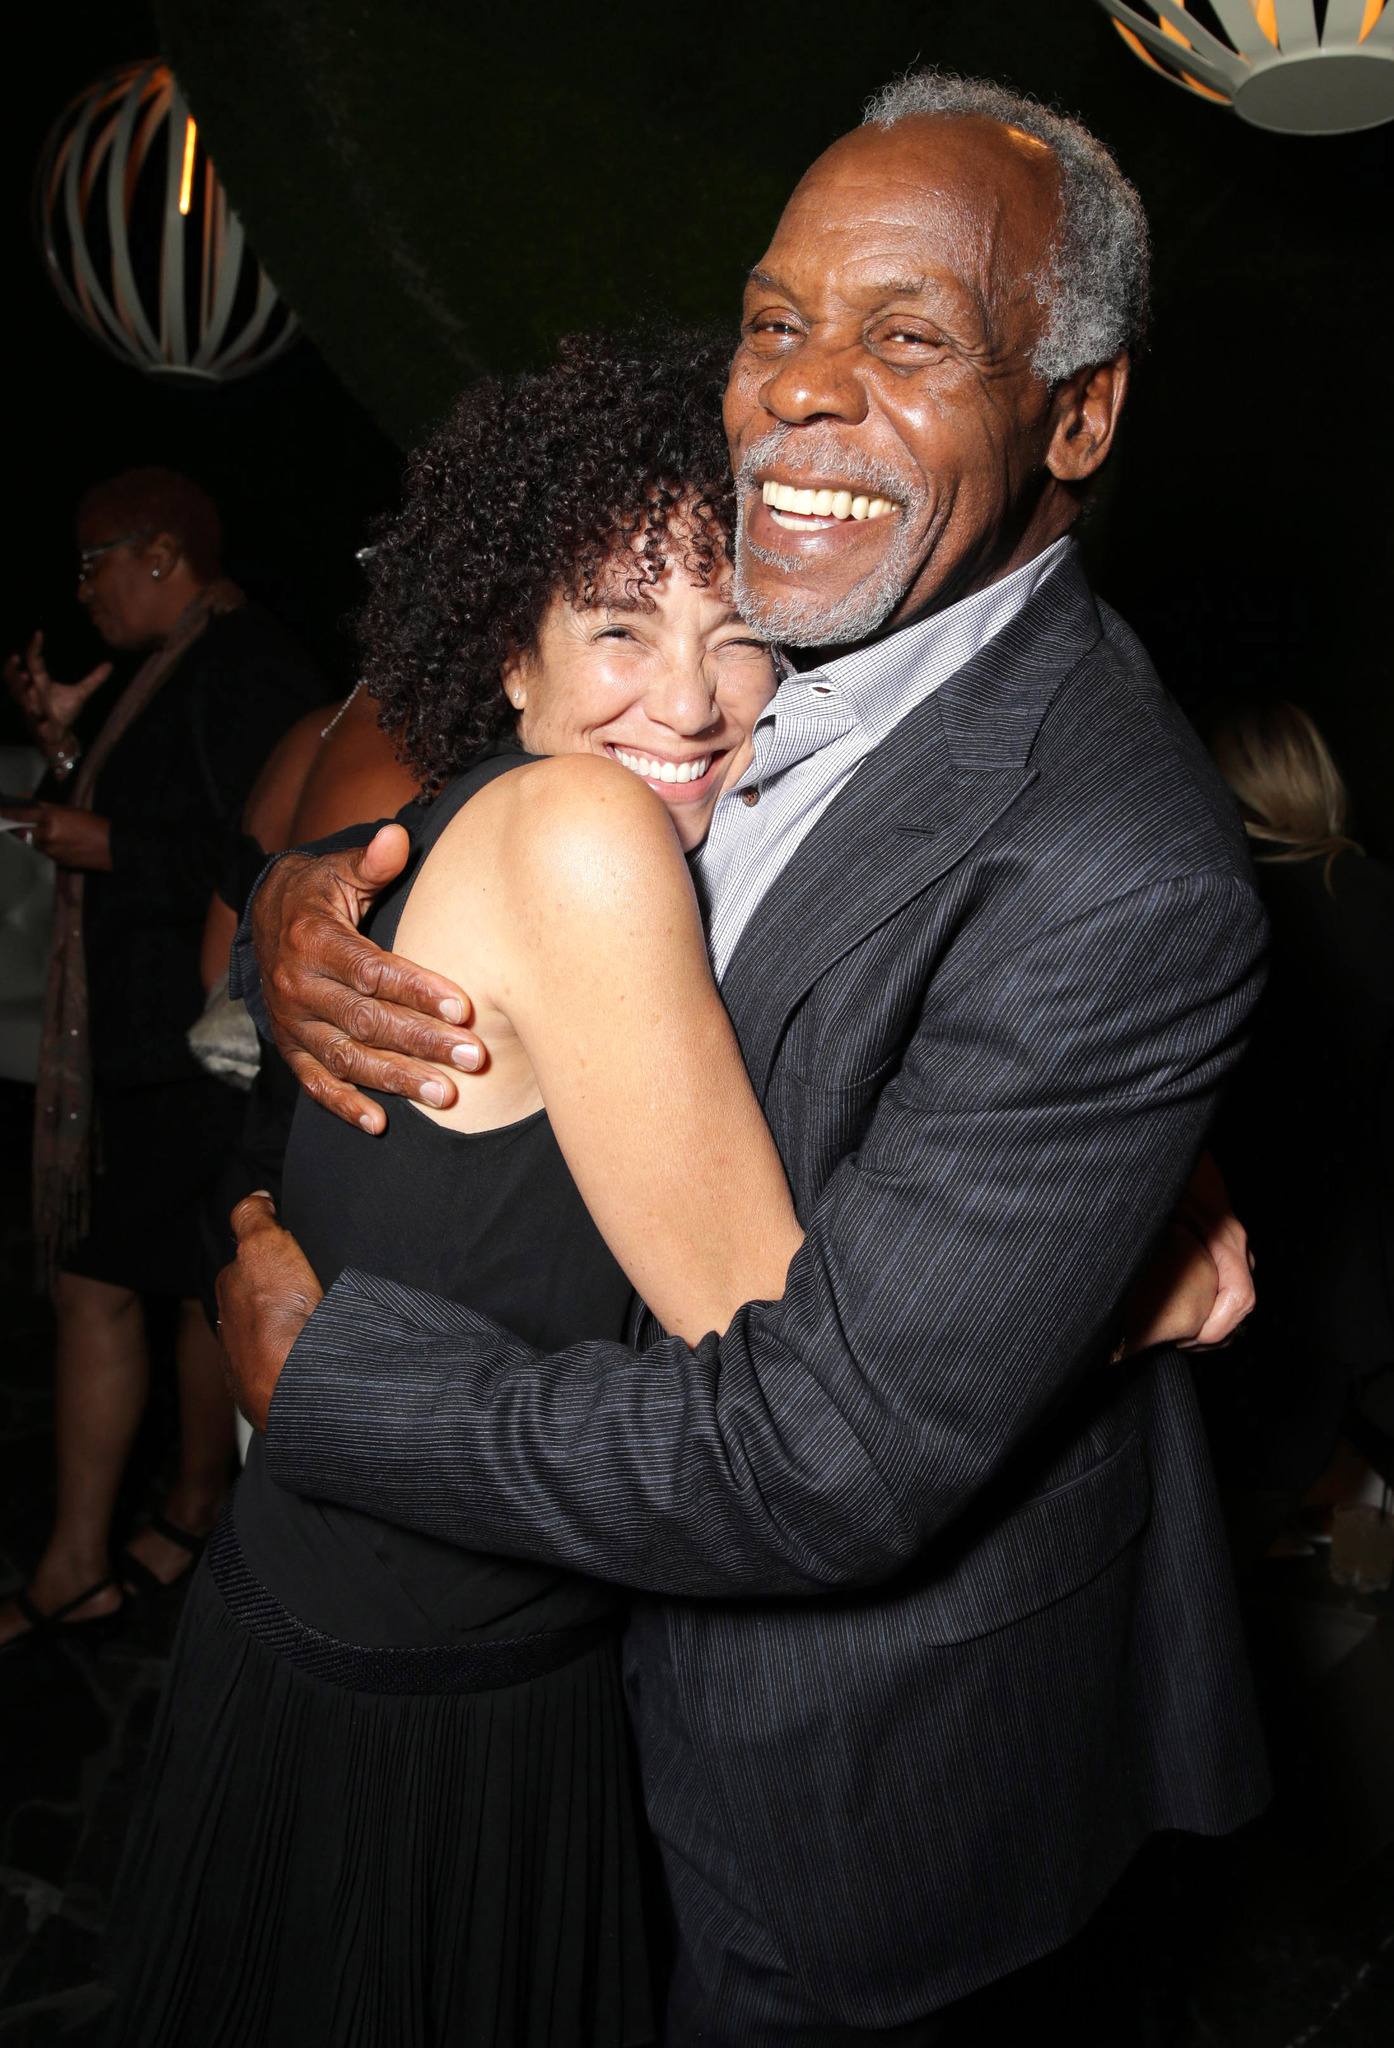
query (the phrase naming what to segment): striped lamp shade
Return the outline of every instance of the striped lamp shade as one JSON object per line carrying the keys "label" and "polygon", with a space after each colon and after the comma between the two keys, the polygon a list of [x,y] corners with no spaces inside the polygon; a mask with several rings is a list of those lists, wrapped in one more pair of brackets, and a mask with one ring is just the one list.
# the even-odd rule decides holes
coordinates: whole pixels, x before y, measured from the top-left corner
{"label": "striped lamp shade", "polygon": [[79,324],[116,357],[151,374],[217,382],[243,377],[266,365],[294,341],[298,324],[251,251],[201,141],[195,121],[167,65],[154,61],[129,65],[101,79],[76,98],[52,129],[41,157],[36,185],[37,224],[47,268],[63,303]]}
{"label": "striped lamp shade", "polygon": [[1333,134],[1369,128],[1394,118],[1394,0],[1328,0],[1319,27],[1315,0],[1191,0],[1146,0],[1146,13],[1116,0],[1098,0],[1134,53],[1171,81],[1200,96],[1224,104],[1254,126],[1286,133]]}

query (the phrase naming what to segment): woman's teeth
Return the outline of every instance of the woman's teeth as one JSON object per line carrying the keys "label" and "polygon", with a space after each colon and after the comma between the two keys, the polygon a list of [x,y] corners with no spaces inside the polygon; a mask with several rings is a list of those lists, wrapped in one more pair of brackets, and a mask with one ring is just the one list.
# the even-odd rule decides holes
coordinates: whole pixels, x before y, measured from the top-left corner
{"label": "woman's teeth", "polygon": [[844,520],[864,520],[884,517],[898,510],[895,501],[881,497],[870,497],[843,491],[801,489],[767,480],[762,487],[763,503],[773,511]]}
{"label": "woman's teeth", "polygon": [[627,768],[647,780],[665,783],[688,783],[701,779],[710,768],[711,756],[680,763],[662,762],[617,748],[613,750],[616,759]]}

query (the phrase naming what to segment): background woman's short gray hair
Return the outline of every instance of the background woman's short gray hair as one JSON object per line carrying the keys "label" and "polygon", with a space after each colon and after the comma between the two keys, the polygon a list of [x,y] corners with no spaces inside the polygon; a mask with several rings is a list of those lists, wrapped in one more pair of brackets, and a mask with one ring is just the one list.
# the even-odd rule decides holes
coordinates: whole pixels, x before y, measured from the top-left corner
{"label": "background woman's short gray hair", "polygon": [[1046,144],[1056,157],[1062,176],[1062,220],[1050,261],[1050,277],[1038,279],[1038,296],[1047,310],[1046,328],[1033,356],[1033,368],[1052,385],[1125,349],[1135,352],[1144,336],[1149,309],[1150,235],[1141,198],[1104,145],[1076,120],[1052,112],[1033,99],[996,84],[930,69],[910,74],[882,89],[865,107],[864,124],[889,127],[906,118],[922,114],[982,115],[1019,129]]}

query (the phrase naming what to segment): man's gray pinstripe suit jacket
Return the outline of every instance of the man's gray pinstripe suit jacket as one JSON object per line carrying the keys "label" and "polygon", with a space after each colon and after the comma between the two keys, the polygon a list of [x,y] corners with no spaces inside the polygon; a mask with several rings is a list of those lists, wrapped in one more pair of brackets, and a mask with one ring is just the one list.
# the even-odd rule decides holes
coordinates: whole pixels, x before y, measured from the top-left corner
{"label": "man's gray pinstripe suit jacket", "polygon": [[1265,929],[1233,803],[1126,625],[1094,601],[1077,561],[1063,564],[1012,623],[873,752],[796,853],[745,931],[723,990],[808,1233],[780,1304],[753,1304],[694,1350],[645,1324],[639,1348],[591,1343],[545,1358],[468,1310],[350,1270],[331,1288],[296,1345],[272,1403],[267,1448],[277,1481],[476,1548],[545,1558],[640,1589],[626,1665],[651,1817],[697,1960],[706,1937],[692,1881],[730,1894],[770,1954],[830,2016],[872,2027],[920,2016],[1049,1949],[1080,1926],[1141,1840],[1158,1828],[1226,1831],[1257,1811],[1267,1789],[1226,1554],[1188,1368],[1175,1352],[1110,1366],[1121,1301],[1184,1185],[1261,984]]}

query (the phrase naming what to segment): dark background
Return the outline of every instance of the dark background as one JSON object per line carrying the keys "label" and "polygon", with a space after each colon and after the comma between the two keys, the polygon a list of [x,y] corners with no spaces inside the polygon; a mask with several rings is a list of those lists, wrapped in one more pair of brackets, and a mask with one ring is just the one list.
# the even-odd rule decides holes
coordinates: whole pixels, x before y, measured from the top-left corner
{"label": "dark background", "polygon": [[[1090,0],[895,0],[632,10],[523,1],[492,10],[408,0],[166,0],[160,5],[70,3],[29,17],[31,55],[8,105],[3,211],[11,352],[8,471],[14,512],[2,611],[5,646],[45,624],[57,673],[74,674],[100,654],[72,600],[71,506],[86,482],[138,462],[166,461],[202,479],[224,508],[231,569],[298,627],[340,689],[352,675],[343,619],[355,596],[353,549],[395,491],[402,454],[470,375],[539,359],[559,332],[661,309],[682,316],[734,315],[743,269],[758,257],[788,188],[823,143],[855,121],[865,94],[916,59],[997,76],[1080,113],[1115,149],[1149,205],[1157,244],[1157,318],[1121,440],[1083,535],[1095,581],[1141,631],[1171,688],[1197,713],[1218,696],[1250,691],[1296,696],[1328,731],[1351,781],[1366,843],[1394,852],[1394,713],[1389,705],[1391,194],[1389,131],[1332,140],[1269,137],[1168,85],[1133,59]],[[264,374],[214,393],[170,389],[113,361],[71,323],[41,271],[29,217],[31,175],[47,126],[70,96],[112,64],[162,49],[171,59],[255,247],[314,337]]]}

